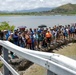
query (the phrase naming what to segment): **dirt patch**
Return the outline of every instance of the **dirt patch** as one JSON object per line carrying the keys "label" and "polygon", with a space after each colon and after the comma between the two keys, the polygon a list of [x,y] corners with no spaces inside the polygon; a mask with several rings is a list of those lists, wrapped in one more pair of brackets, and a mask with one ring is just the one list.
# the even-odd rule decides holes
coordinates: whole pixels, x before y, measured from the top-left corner
{"label": "dirt patch", "polygon": [[46,75],[46,71],[47,71],[45,68],[40,66],[36,64],[33,65],[28,69],[25,71],[23,75]]}

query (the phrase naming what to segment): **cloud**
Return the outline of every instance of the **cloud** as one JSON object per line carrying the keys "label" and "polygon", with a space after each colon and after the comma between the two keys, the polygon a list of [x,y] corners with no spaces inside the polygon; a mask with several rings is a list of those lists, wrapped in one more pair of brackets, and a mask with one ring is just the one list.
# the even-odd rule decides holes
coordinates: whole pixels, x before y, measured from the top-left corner
{"label": "cloud", "polygon": [[19,10],[32,9],[40,7],[56,7],[64,4],[71,3],[76,3],[76,0],[0,0],[0,10],[9,10],[7,11]]}

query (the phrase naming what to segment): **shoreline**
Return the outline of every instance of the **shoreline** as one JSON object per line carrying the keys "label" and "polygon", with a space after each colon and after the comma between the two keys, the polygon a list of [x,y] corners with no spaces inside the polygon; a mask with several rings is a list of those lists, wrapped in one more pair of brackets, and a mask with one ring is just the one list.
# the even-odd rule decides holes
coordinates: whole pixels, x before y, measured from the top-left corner
{"label": "shoreline", "polygon": [[0,16],[76,16],[76,14],[55,14],[43,15],[32,15],[22,14],[24,15],[20,14],[12,14],[14,15],[8,14],[9,15],[3,14],[4,15],[0,14]]}

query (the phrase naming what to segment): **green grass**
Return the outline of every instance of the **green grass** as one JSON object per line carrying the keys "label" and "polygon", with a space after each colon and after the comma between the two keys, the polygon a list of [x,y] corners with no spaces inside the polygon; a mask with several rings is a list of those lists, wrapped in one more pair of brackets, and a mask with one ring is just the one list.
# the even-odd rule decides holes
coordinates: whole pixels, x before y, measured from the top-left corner
{"label": "green grass", "polygon": [[76,57],[76,43],[72,43],[72,44],[66,46],[58,50],[54,50],[55,53],[61,54],[65,56],[72,57]]}

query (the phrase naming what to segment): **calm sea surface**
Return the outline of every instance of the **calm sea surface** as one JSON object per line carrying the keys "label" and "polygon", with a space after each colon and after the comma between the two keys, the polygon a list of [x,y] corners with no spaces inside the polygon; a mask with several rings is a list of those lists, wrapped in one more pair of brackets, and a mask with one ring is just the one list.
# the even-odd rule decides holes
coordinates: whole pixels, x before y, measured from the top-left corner
{"label": "calm sea surface", "polygon": [[27,28],[37,28],[39,25],[44,24],[48,26],[49,27],[53,27],[55,25],[59,25],[60,24],[65,25],[73,23],[76,23],[76,16],[63,16],[58,15],[54,16],[0,16],[0,22],[7,21],[5,22],[9,22],[10,25],[15,25],[16,27],[21,26],[27,26]]}

